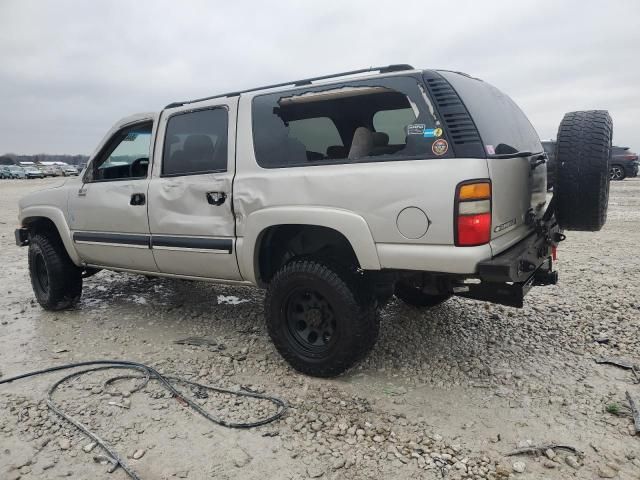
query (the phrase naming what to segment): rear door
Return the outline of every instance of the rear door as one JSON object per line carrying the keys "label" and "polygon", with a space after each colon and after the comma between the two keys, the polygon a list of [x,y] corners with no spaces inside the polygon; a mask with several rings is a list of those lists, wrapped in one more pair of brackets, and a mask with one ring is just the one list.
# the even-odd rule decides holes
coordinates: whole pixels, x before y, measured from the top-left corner
{"label": "rear door", "polygon": [[494,255],[516,243],[531,232],[532,227],[527,220],[530,211],[537,217],[542,216],[547,206],[547,167],[543,160],[543,148],[538,136],[530,122],[518,106],[506,95],[486,82],[467,76],[451,72],[439,72],[455,89],[471,115],[481,137],[486,154],[489,173],[492,185],[492,229],[491,244]]}
{"label": "rear door", "polygon": [[216,279],[241,280],[235,253],[235,229],[232,205],[232,189],[235,164],[235,133],[238,98],[234,97],[199,103],[197,109],[190,105],[163,111],[159,124],[159,133],[155,148],[157,160],[149,187],[149,224],[153,254],[160,271],[164,273]]}

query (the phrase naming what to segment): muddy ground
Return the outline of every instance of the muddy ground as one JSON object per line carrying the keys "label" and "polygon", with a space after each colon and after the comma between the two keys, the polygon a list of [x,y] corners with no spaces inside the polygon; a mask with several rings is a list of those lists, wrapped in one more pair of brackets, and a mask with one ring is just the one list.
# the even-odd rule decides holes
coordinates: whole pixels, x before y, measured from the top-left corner
{"label": "muddy ground", "polygon": [[[291,370],[276,353],[266,334],[262,311],[263,293],[257,290],[102,272],[86,280],[82,300],[75,310],[45,313],[34,301],[26,266],[27,250],[15,247],[13,235],[20,196],[60,180],[54,180],[0,181],[0,377],[55,365],[94,359],[128,359],[156,366],[161,372],[233,389],[248,388],[285,398],[290,407],[283,420],[250,430],[227,429],[209,422],[173,399],[154,381],[136,393],[133,379],[104,386],[105,379],[123,372],[101,372],[74,378],[55,392],[54,400],[112,445],[144,479],[244,479],[487,478],[544,479],[640,478],[640,436],[635,436],[624,396],[627,390],[640,401],[640,387],[629,370],[595,363],[594,358],[618,356],[640,365],[640,178],[612,184],[608,223],[599,233],[569,232],[559,251],[560,284],[531,291],[522,310],[455,298],[431,311],[419,311],[394,300],[382,312],[381,337],[371,355],[353,371],[334,380],[310,379]],[[109,474],[99,447],[46,409],[47,387],[63,376],[62,372],[0,386],[0,479],[68,478],[121,480],[128,477],[121,468]],[[275,410],[264,400],[244,400],[182,386],[183,390],[215,415],[239,421],[264,417]],[[577,454],[558,449],[531,455],[506,456],[518,447],[564,444],[579,450]],[[188,337],[207,337],[217,345],[192,346],[173,343]]]}

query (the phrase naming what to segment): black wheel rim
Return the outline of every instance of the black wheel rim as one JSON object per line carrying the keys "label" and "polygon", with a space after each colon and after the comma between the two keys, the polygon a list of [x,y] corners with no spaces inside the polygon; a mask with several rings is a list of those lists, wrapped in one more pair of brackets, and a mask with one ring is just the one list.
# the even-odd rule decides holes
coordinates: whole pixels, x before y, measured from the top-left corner
{"label": "black wheel rim", "polygon": [[289,295],[286,305],[286,323],[288,334],[299,348],[308,353],[319,354],[328,351],[336,337],[336,330],[337,324],[334,310],[326,298],[317,291],[304,289],[299,289]]}
{"label": "black wheel rim", "polygon": [[38,254],[35,259],[35,277],[39,287],[42,292],[46,294],[48,292],[49,282],[47,270],[46,265],[44,259],[42,255]]}

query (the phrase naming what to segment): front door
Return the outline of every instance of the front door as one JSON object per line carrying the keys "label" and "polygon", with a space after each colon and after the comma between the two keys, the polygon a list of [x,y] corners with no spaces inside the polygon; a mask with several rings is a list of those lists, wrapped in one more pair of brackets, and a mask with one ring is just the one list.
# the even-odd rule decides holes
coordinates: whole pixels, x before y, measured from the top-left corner
{"label": "front door", "polygon": [[163,111],[159,124],[159,134],[154,157],[162,161],[155,162],[148,191],[149,213],[149,223],[153,255],[160,272],[197,277],[233,280],[241,280],[235,253],[235,226],[231,200],[235,161],[235,130],[237,110],[237,97],[230,99],[218,99],[204,103],[195,110],[192,105]]}
{"label": "front door", "polygon": [[154,125],[153,118],[143,118],[120,126],[90,162],[78,190],[70,190],[68,202],[68,214],[73,241],[81,258],[88,264],[154,272],[158,270],[150,248],[150,235],[147,214],[147,191],[149,180],[150,148]]}

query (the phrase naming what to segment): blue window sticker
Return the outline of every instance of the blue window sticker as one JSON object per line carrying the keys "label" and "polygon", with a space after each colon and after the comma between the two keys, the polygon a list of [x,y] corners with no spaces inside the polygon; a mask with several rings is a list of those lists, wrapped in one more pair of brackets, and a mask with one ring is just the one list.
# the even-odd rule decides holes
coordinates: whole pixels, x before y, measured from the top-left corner
{"label": "blue window sticker", "polygon": [[423,137],[428,138],[435,138],[436,136],[436,129],[425,129],[423,132]]}

